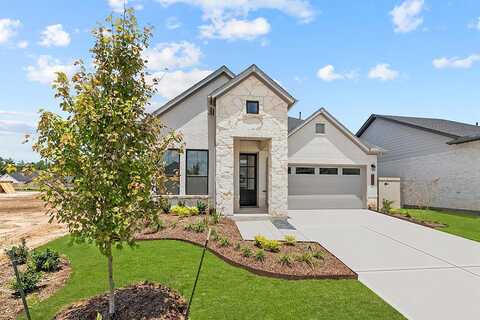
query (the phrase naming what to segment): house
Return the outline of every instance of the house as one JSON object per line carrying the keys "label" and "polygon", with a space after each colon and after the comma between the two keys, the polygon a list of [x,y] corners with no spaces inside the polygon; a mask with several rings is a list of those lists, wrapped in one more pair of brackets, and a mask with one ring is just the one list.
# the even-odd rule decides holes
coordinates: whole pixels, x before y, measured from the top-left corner
{"label": "house", "polygon": [[172,175],[179,173],[181,179],[168,185],[168,196],[174,201],[182,200],[193,203],[199,199],[206,201],[227,215],[256,212],[277,215],[286,215],[289,209],[362,208],[376,205],[376,184],[375,171],[379,149],[364,143],[348,130],[323,108],[304,120],[288,117],[288,112],[296,101],[287,91],[254,64],[241,73],[235,74],[224,66],[220,68],[167,103],[154,112],[169,129],[174,129],[183,134],[184,152],[180,153],[174,146],[165,156],[166,173]]}
{"label": "house", "polygon": [[399,176],[402,180],[401,192],[403,206],[426,206],[436,208],[480,211],[480,198],[477,193],[480,188],[480,126],[439,119],[378,115],[374,114],[366,121],[357,134],[360,139],[374,144],[386,150],[379,158],[379,176]]}
{"label": "house", "polygon": [[14,172],[10,174],[6,173],[0,176],[0,181],[6,181],[10,182],[14,184],[27,184],[31,182],[37,175],[36,173],[32,175],[28,176],[23,174],[19,172]]}

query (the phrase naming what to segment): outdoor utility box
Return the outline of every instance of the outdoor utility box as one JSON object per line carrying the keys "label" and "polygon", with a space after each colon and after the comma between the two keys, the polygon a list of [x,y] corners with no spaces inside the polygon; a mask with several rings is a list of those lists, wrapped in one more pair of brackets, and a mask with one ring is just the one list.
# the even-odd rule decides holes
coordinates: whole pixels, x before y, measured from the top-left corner
{"label": "outdoor utility box", "polygon": [[401,179],[398,177],[378,177],[378,193],[379,207],[381,210],[383,201],[385,199],[393,201],[392,208],[401,208]]}

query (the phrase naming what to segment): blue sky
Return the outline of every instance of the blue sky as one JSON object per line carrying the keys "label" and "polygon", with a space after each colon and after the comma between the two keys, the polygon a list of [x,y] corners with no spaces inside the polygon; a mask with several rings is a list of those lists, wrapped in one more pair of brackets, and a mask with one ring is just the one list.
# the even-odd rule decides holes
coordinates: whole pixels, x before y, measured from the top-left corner
{"label": "blue sky", "polygon": [[[162,74],[165,67],[169,69],[159,87],[159,94],[154,100],[154,105],[159,105],[224,63],[234,72],[239,72],[254,62],[299,100],[289,113],[294,117],[301,111],[304,118],[321,106],[325,107],[351,130],[356,131],[371,113],[434,117],[473,123],[480,120],[480,1],[476,0],[365,0],[361,1],[265,0],[129,0],[127,5],[136,7],[140,24],[149,24],[155,27],[151,49],[147,54],[151,61],[149,68],[152,73]],[[0,0],[0,156],[23,160],[38,160],[28,145],[21,145],[23,133],[34,130],[39,108],[58,110],[50,85],[55,70],[74,72],[71,62],[80,57],[88,61],[92,39],[89,30],[111,12],[122,8],[123,0],[47,0]]]}

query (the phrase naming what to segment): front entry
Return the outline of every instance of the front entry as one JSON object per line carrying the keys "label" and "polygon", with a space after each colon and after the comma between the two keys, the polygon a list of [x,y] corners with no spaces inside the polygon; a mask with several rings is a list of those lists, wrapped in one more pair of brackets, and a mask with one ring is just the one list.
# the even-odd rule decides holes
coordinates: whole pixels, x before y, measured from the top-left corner
{"label": "front entry", "polygon": [[239,201],[241,207],[257,206],[257,155],[253,154],[241,153],[239,159],[239,179],[240,197]]}

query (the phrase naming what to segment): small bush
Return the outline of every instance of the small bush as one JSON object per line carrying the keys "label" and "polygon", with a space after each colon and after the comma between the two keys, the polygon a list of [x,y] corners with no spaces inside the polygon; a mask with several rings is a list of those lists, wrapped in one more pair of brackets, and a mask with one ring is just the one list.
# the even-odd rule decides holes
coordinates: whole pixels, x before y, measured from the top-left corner
{"label": "small bush", "polygon": [[254,255],[255,260],[262,262],[264,262],[266,258],[266,255],[264,250],[262,249],[260,249],[256,251]]}
{"label": "small bush", "polygon": [[164,221],[160,219],[158,219],[154,222],[153,223],[153,227],[156,231],[157,232],[164,229],[165,227]]}
{"label": "small bush", "polygon": [[242,255],[243,257],[247,257],[247,258],[252,256],[253,254],[253,250],[248,247],[244,247],[241,249]]}
{"label": "small bush", "polygon": [[5,249],[5,254],[12,260],[14,260],[17,265],[21,265],[26,263],[28,256],[28,248],[26,245],[26,241],[22,237],[21,244],[17,246],[13,246],[9,249]]}
{"label": "small bush", "polygon": [[279,252],[280,250],[280,242],[276,240],[270,240],[263,236],[259,235],[258,235],[254,237],[255,245],[256,246],[270,252]]}
{"label": "small bush", "polygon": [[220,238],[218,243],[220,247],[226,247],[230,246],[230,240],[228,238],[224,237],[225,238]]}
{"label": "small bush", "polygon": [[56,251],[48,248],[44,251],[33,251],[31,255],[31,259],[32,265],[35,271],[40,271],[51,272],[59,270],[60,260],[59,253]]}
{"label": "small bush", "polygon": [[285,245],[291,246],[295,246],[297,241],[295,236],[293,235],[285,235],[284,237]]}
{"label": "small bush", "polygon": [[215,225],[219,223],[221,219],[221,213],[214,209],[213,208],[210,212],[211,219],[211,223]]}
{"label": "small bush", "polygon": [[394,201],[389,200],[387,199],[383,199],[382,204],[381,212],[389,214],[391,212]]}
{"label": "small bush", "polygon": [[207,206],[208,207],[206,203],[199,200],[196,204],[196,208],[197,208],[200,214],[205,214],[207,210]]}
{"label": "small bush", "polygon": [[177,205],[175,206],[174,206],[170,209],[170,213],[181,217],[186,217],[196,215],[200,214],[199,213],[198,209],[195,207],[189,207]]}
{"label": "small bush", "polygon": [[278,261],[282,266],[286,266],[291,267],[293,265],[294,261],[294,260],[291,255],[286,254],[284,254],[280,256]]}
{"label": "small bush", "polygon": [[22,288],[25,294],[32,292],[37,288],[41,277],[41,273],[36,271],[32,268],[27,268],[26,272],[19,272],[20,280],[21,284],[17,282],[15,276],[11,283],[11,288],[16,296],[19,296],[21,288]]}
{"label": "small bush", "polygon": [[171,205],[170,201],[166,200],[168,199],[161,198],[159,204],[160,208],[162,211],[162,212],[166,214],[170,213]]}
{"label": "small bush", "polygon": [[184,229],[188,231],[192,231],[197,233],[201,233],[205,232],[206,228],[206,226],[204,222],[202,221],[199,221],[185,225]]}
{"label": "small bush", "polygon": [[304,252],[296,257],[296,259],[297,261],[306,263],[308,265],[313,268],[315,263],[315,259],[312,253],[308,252]]}
{"label": "small bush", "polygon": [[317,252],[313,252],[312,255],[315,259],[320,260],[324,260],[324,253],[321,251],[315,251]]}

